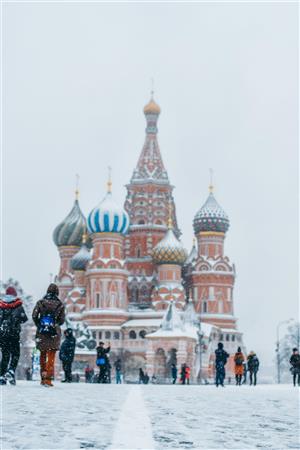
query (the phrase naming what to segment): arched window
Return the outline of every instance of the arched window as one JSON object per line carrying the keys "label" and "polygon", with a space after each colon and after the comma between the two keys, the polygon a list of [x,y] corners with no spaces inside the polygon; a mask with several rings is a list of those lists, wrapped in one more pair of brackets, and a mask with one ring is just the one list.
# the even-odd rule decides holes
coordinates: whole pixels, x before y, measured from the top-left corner
{"label": "arched window", "polygon": [[141,250],[139,246],[137,249],[137,258],[140,258],[141,256]]}
{"label": "arched window", "polygon": [[144,339],[146,335],[146,331],[145,330],[141,330],[139,333],[139,336],[143,339]]}
{"label": "arched window", "polygon": [[120,338],[120,333],[117,331],[115,331],[114,334],[114,339],[119,340]]}
{"label": "arched window", "polygon": [[202,305],[202,311],[203,313],[207,313],[207,303],[205,300]]}
{"label": "arched window", "polygon": [[226,341],[229,341],[230,339],[230,335],[228,333],[226,336]]}
{"label": "arched window", "polygon": [[109,331],[105,331],[105,339],[110,339],[111,337],[111,332]]}
{"label": "arched window", "polygon": [[145,224],[145,221],[142,219],[138,221],[138,224]]}
{"label": "arched window", "polygon": [[148,295],[148,290],[147,286],[142,286],[140,291],[140,295],[143,302],[144,301],[147,299]]}
{"label": "arched window", "polygon": [[96,293],[96,308],[100,308],[100,293]]}
{"label": "arched window", "polygon": [[133,330],[132,329],[129,333],[129,338],[132,339],[136,339],[137,335],[136,337],[136,332]]}

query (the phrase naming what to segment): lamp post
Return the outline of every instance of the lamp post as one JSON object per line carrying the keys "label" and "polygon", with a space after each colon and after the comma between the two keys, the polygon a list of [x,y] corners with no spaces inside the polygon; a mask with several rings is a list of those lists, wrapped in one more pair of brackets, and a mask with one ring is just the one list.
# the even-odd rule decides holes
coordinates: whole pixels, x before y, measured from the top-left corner
{"label": "lamp post", "polygon": [[201,330],[201,321],[199,316],[198,327],[198,329],[197,334],[198,332],[199,346],[199,384],[202,384],[202,340],[203,334]]}
{"label": "lamp post", "polygon": [[277,341],[276,344],[277,362],[277,381],[279,385],[281,381],[280,372],[280,347],[279,334],[279,330],[282,325],[290,322],[294,319],[287,319],[289,320],[282,321],[278,323],[276,330]]}

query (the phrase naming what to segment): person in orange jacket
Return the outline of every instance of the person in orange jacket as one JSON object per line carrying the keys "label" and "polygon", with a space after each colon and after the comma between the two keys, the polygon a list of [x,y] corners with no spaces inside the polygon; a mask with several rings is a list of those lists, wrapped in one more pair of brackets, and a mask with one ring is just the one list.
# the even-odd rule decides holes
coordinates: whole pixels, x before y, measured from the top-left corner
{"label": "person in orange jacket", "polygon": [[244,365],[243,365],[245,358],[241,350],[241,347],[238,347],[237,352],[236,352],[234,357],[235,367],[235,371],[236,385],[238,385],[240,386],[242,381],[242,377],[244,373]]}
{"label": "person in orange jacket", "polygon": [[190,384],[190,371],[191,373],[190,367],[186,366],[186,378],[187,384]]}

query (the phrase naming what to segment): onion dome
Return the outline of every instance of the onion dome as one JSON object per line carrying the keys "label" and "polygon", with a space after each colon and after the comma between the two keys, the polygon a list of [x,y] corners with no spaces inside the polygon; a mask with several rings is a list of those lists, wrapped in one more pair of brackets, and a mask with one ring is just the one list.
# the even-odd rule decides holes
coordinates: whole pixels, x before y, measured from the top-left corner
{"label": "onion dome", "polygon": [[150,114],[154,114],[159,115],[161,111],[161,110],[158,104],[154,101],[153,96],[153,91],[152,94],[150,101],[146,104],[144,108],[144,113],[145,115]]}
{"label": "onion dome", "polygon": [[83,234],[85,230],[86,226],[86,220],[80,208],[79,203],[77,198],[76,198],[72,209],[65,219],[56,227],[53,233],[53,239],[56,246],[80,246],[82,241]]}
{"label": "onion dome", "polygon": [[108,186],[108,191],[106,195],[102,201],[92,210],[88,217],[87,223],[88,227],[88,231],[91,233],[100,233],[105,232],[120,233],[124,234],[127,232],[129,225],[129,217],[126,211],[116,203],[113,199],[111,191],[111,182],[109,179]]}
{"label": "onion dome", "polygon": [[221,207],[216,200],[211,189],[211,191],[205,203],[202,207],[196,214],[193,222],[194,230],[196,234],[202,231],[211,232],[221,232],[225,233],[229,227],[229,219],[225,211]]}
{"label": "onion dome", "polygon": [[155,246],[152,252],[152,258],[156,264],[176,264],[180,265],[184,263],[187,257],[187,253],[182,244],[177,238],[173,230],[171,218],[171,212],[168,225],[168,230],[165,235],[163,239]]}
{"label": "onion dome", "polygon": [[91,259],[91,255],[88,248],[86,244],[86,234],[84,234],[83,237],[82,245],[80,249],[72,258],[70,262],[71,268],[74,270],[85,270],[87,265]]}

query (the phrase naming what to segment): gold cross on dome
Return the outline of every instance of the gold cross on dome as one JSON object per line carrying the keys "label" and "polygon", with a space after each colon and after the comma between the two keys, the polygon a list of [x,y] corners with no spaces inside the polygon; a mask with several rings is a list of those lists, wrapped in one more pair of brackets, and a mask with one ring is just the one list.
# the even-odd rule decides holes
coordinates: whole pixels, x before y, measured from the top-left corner
{"label": "gold cross on dome", "polygon": [[80,178],[79,174],[76,174],[75,176],[76,180],[75,185],[76,186],[75,193],[75,197],[77,201],[79,197],[79,178]]}
{"label": "gold cross on dome", "polygon": [[213,192],[214,188],[213,181],[213,169],[211,168],[209,169],[210,175],[210,180],[209,191],[212,192]]}
{"label": "gold cross on dome", "polygon": [[109,165],[108,168],[108,175],[107,190],[110,194],[112,190],[112,188],[111,173],[112,169]]}

